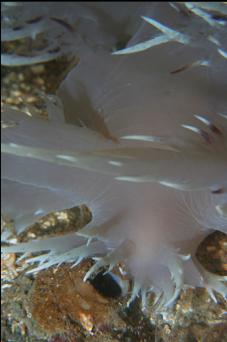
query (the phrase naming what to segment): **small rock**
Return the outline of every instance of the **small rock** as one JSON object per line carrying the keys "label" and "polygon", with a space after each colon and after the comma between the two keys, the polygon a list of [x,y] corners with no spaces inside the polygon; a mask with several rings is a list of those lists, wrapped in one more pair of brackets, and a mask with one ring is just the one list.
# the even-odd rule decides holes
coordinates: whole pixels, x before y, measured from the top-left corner
{"label": "small rock", "polygon": [[55,269],[53,268],[39,273],[35,281],[33,290],[30,299],[32,316],[37,322],[49,335],[67,333],[74,333],[75,336],[78,336],[79,331],[84,329],[84,333],[91,335],[96,332],[101,331],[105,331],[109,329],[125,329],[125,322],[118,316],[114,300],[107,299],[100,295],[91,284],[83,281],[83,278],[88,268],[90,263],[84,262],[77,267],[72,268],[67,264]]}
{"label": "small rock", "polygon": [[37,75],[41,74],[45,72],[45,66],[41,64],[37,65],[35,65],[31,67],[32,72],[36,75]]}

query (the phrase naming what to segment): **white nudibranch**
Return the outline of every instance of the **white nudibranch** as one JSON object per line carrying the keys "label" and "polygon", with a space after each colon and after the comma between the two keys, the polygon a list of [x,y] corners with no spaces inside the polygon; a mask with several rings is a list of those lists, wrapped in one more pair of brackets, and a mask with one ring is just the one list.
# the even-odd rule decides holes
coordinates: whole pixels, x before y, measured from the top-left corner
{"label": "white nudibranch", "polygon": [[[22,258],[27,258],[28,253],[41,253],[28,260],[35,267],[28,272],[36,272],[68,262],[75,266],[88,257],[96,261],[84,277],[85,282],[104,268],[109,273],[116,267],[124,267],[124,277],[131,279],[133,284],[131,290],[125,285],[123,295],[128,295],[128,306],[140,295],[142,307],[145,311],[151,292],[155,294],[154,310],[162,311],[174,304],[184,286],[205,287],[214,299],[214,290],[227,297],[226,277],[217,276],[205,270],[196,258],[196,250],[202,240],[213,230],[227,233],[227,118],[226,3],[132,3],[128,10],[128,3],[109,4],[102,3],[50,3],[45,7],[28,3],[3,4],[3,41],[10,41],[26,37],[37,39],[41,33],[46,40],[46,45],[43,50],[33,51],[31,56],[4,55],[3,63],[7,65],[30,64],[54,58],[70,51],[79,55],[80,61],[68,74],[61,84],[56,95],[46,97],[48,119],[4,107],[2,115],[2,211],[4,216],[13,220],[17,232],[21,232],[40,218],[51,212],[86,204],[92,212],[92,221],[76,233],[2,247],[3,253],[22,253]],[[15,15],[17,10],[21,11],[21,17]]]}

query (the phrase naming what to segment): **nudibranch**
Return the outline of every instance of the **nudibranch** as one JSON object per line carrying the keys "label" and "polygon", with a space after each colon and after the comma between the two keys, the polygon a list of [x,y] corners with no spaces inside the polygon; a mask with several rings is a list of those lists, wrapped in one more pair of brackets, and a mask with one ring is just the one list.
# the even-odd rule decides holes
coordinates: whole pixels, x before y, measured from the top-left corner
{"label": "nudibranch", "polygon": [[[141,5],[142,22],[124,49],[115,51],[111,54],[108,50],[83,44],[80,63],[72,69],[60,86],[56,95],[46,98],[49,111],[47,119],[5,108],[2,121],[2,188],[3,214],[13,219],[16,228],[19,232],[48,213],[86,203],[92,212],[92,221],[84,228],[73,234],[4,247],[2,252],[41,253],[29,260],[35,264],[33,272],[66,262],[77,265],[86,258],[94,257],[96,261],[85,276],[85,281],[105,267],[108,272],[121,263],[134,283],[128,301],[128,305],[141,293],[143,309],[151,292],[156,293],[156,309],[163,309],[174,303],[184,285],[206,287],[212,295],[214,289],[226,297],[225,277],[211,274],[200,265],[195,256],[198,245],[212,230],[227,231],[227,123],[226,6],[222,3],[197,3],[150,4],[152,17],[145,16]],[[162,32],[151,38],[152,30]]]}

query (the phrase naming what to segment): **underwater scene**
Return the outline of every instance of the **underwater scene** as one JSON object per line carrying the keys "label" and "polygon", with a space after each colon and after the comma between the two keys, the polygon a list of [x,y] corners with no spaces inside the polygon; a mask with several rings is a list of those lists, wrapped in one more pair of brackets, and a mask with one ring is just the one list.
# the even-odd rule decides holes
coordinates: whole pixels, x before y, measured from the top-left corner
{"label": "underwater scene", "polygon": [[1,9],[1,214],[1,241],[2,249],[1,270],[2,298],[1,342],[196,342],[227,342],[227,70],[227,2],[141,2],[93,1],[48,2],[1,2]]}

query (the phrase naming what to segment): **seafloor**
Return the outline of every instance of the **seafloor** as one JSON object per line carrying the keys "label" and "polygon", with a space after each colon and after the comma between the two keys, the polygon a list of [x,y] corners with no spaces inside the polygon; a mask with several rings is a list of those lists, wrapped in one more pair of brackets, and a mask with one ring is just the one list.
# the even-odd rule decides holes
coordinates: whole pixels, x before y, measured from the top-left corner
{"label": "seafloor", "polygon": [[[140,310],[139,299],[129,309],[125,309],[126,298],[122,298],[119,287],[109,277],[105,277],[101,274],[91,283],[84,283],[82,279],[92,260],[87,260],[74,269],[67,265],[41,272],[36,277],[24,274],[29,266],[24,259],[18,262],[18,256],[11,254],[2,259],[2,325],[1,342],[81,342],[85,341],[92,342],[146,342],[159,341],[168,342],[172,341],[187,342],[221,342],[227,341],[227,323],[226,319],[227,303],[216,293],[217,303],[215,303],[204,289],[188,289],[183,292],[173,308],[161,315],[154,314],[151,304],[146,317]],[[39,114],[45,115],[45,106],[40,92],[54,93],[59,83],[64,77],[70,64],[61,58],[60,60],[32,66],[10,68],[2,67],[2,103],[25,110],[34,105]],[[26,241],[30,239],[52,236],[79,229],[90,220],[90,211],[84,206],[48,216],[19,236],[15,236],[13,229],[11,238],[18,241]],[[197,254],[199,260],[209,271],[222,275],[227,275],[227,238],[225,234],[216,232],[200,245]]]}

